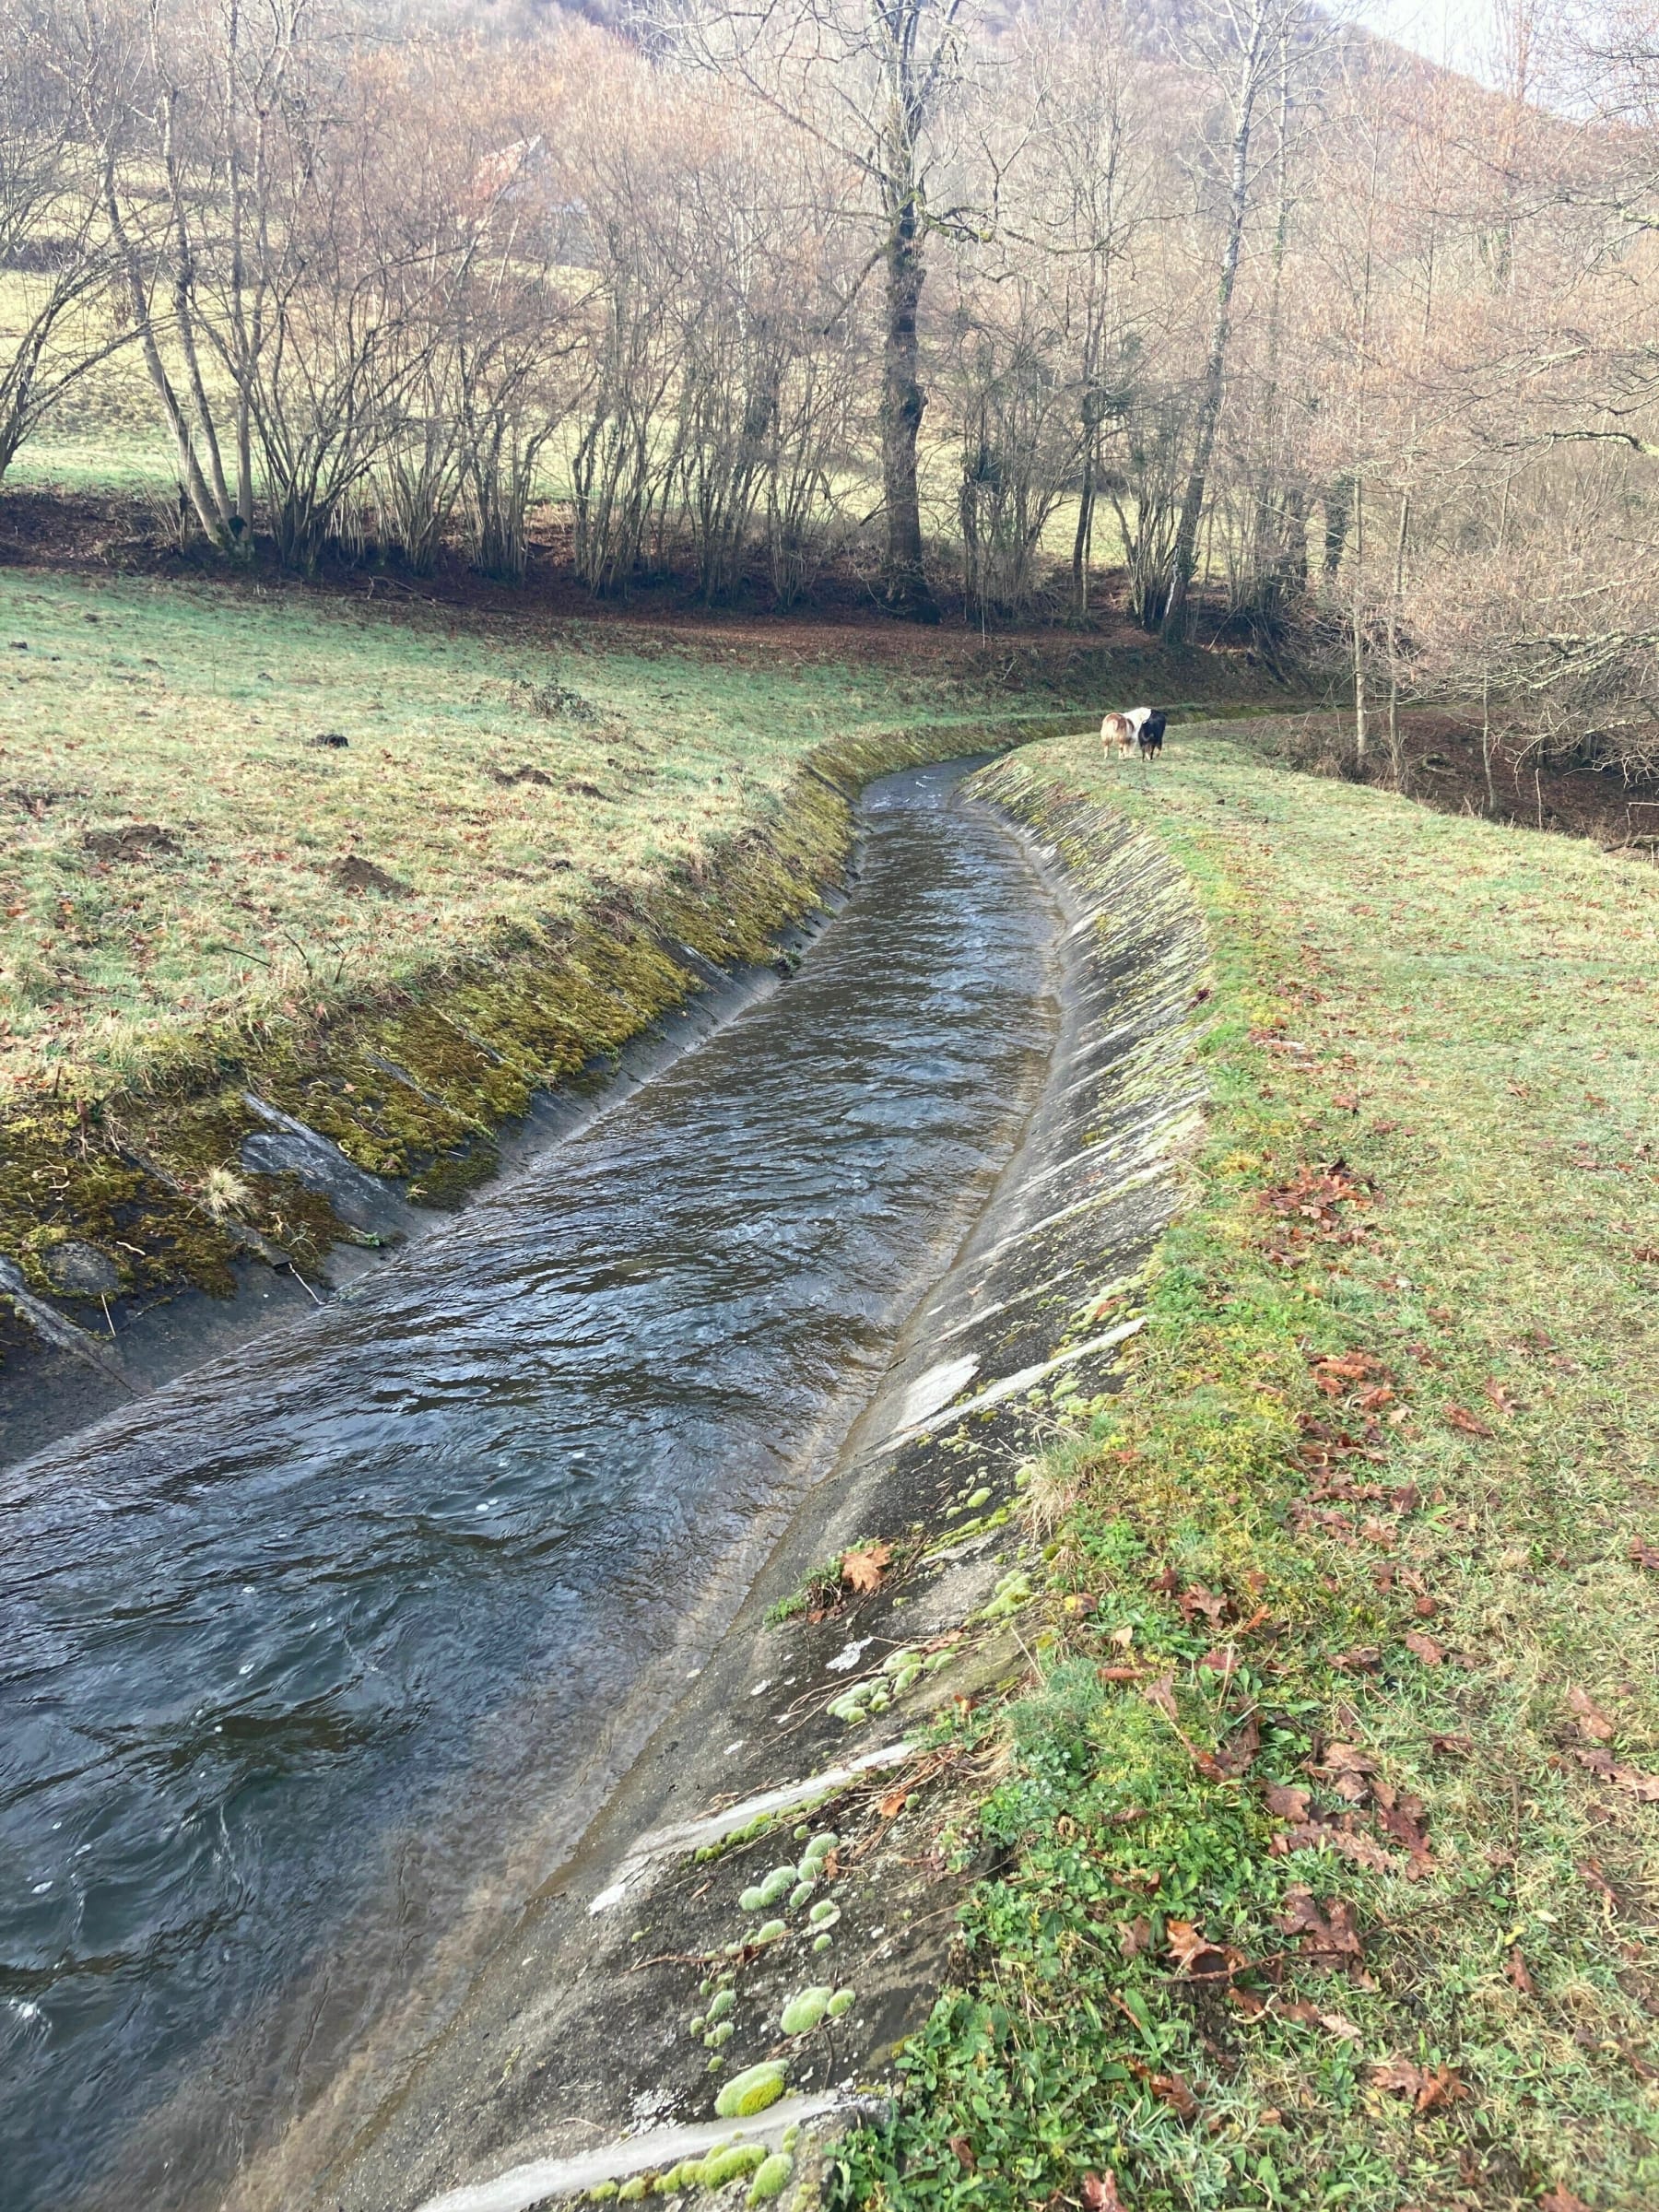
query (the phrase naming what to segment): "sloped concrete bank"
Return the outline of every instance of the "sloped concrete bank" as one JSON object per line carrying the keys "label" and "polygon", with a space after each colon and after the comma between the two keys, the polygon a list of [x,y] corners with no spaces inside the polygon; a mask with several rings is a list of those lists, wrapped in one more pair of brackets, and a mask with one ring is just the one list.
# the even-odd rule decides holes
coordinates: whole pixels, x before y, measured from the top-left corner
{"label": "sloped concrete bank", "polygon": [[459,971],[268,1031],[211,1037],[147,1087],[93,1102],[41,1100],[0,1120],[0,1466],[10,1465],[275,1324],[310,1312],[573,1128],[602,1101],[663,1066],[793,969],[804,946],[844,899],[858,837],[857,794],[890,770],[1004,748],[1054,729],[1053,715],[897,728],[818,747],[773,807],[713,853],[702,871],[624,894],[578,921],[486,946]]}
{"label": "sloped concrete bank", "polygon": [[1105,1402],[1120,1346],[1137,1329],[1136,1278],[1180,1202],[1183,1159],[1199,1130],[1203,1094],[1193,1049],[1207,950],[1184,879],[1159,846],[1112,814],[1039,792],[1013,757],[969,785],[1027,830],[1067,914],[1063,1027],[1049,1085],[985,1216],[912,1324],[884,1388],[761,1574],[740,1616],[562,1874],[525,1916],[441,2041],[392,2098],[367,2096],[374,2059],[244,2171],[225,2201],[229,2212],[324,2203],[354,2212],[511,2212],[559,2199],[662,2196],[805,2206],[820,2185],[827,2147],[853,2113],[877,2101],[896,2042],[918,2028],[949,1968],[957,1903],[981,1872],[970,1815],[985,1778],[952,1718],[1006,1695],[1041,1657],[1040,1516],[1024,1509],[1027,1463]]}

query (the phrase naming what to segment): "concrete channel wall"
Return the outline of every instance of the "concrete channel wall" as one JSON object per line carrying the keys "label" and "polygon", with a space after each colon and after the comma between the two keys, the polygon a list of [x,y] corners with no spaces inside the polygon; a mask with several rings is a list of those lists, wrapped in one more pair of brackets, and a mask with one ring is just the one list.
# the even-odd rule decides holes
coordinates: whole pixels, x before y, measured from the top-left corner
{"label": "concrete channel wall", "polygon": [[[895,2043],[919,2027],[951,1970],[958,1904],[989,1863],[976,1845],[971,1813],[989,1776],[938,1724],[954,1711],[999,1699],[1042,1665],[1040,1455],[1085,1433],[1140,1322],[1136,1281],[1182,1198],[1184,1161],[1202,1129],[1203,1089],[1194,1053],[1207,946],[1186,881],[1159,845],[1110,813],[1056,794],[1014,756],[982,771],[969,788],[1020,826],[1066,912],[1062,1032],[1048,1086],[985,1216],[912,1324],[882,1392],[853,1431],[838,1469],[809,1499],[720,1645],[567,1866],[479,1978],[449,2030],[392,2088],[372,2065],[246,2170],[225,2201],[229,2212],[324,2203],[354,2212],[523,2212],[546,2201],[707,2194],[805,2206],[818,2186],[826,2142],[880,2100]],[[846,1552],[863,1553],[870,1588],[827,1601]]]}

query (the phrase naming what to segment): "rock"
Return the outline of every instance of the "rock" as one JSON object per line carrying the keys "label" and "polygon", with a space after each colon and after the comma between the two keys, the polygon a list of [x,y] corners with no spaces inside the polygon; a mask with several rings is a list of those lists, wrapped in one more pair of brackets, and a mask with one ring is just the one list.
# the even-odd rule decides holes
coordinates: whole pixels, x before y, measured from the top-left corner
{"label": "rock", "polygon": [[119,1288],[120,1276],[116,1265],[95,1245],[69,1238],[41,1253],[41,1265],[53,1288],[64,1294],[88,1297],[109,1296]]}

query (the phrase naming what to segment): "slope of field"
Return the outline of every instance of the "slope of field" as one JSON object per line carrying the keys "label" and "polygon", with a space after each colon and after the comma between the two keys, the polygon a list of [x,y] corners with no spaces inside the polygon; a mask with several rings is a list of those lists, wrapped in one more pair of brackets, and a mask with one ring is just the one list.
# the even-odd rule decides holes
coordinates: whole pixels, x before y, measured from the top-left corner
{"label": "slope of field", "polygon": [[0,1080],[29,1086],[62,1075],[93,1090],[136,1071],[177,1031],[339,998],[481,950],[494,928],[572,914],[595,897],[704,864],[712,843],[771,814],[803,754],[827,738],[962,710],[956,687],[782,652],[759,667],[717,651],[681,657],[636,641],[554,653],[529,633],[456,629],[439,618],[119,580],[0,575]]}
{"label": "slope of field", "polygon": [[1021,1630],[1038,1663],[1019,1702],[956,1724],[985,1747],[993,1783],[973,1824],[941,1846],[999,1863],[968,1913],[959,1982],[904,2054],[898,2117],[843,2153],[842,2205],[1130,2207],[1641,2207],[1659,2201],[1659,878],[1646,863],[1275,770],[1223,724],[1179,731],[1159,770],[1108,770],[1079,742],[1024,750],[985,772],[981,786],[1041,830],[1085,881],[1114,809],[1125,809],[1184,862],[1213,935],[1214,974],[1194,1016],[1212,1107],[1189,1210],[1160,1248],[1122,1398],[1087,1430],[1065,1432],[1028,1488],[1051,1586]]}

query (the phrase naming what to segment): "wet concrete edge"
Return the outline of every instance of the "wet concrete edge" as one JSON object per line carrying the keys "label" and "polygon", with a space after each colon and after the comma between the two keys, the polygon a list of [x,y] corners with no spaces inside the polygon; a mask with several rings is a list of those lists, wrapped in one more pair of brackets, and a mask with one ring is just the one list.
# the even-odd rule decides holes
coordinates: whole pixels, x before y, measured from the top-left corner
{"label": "wet concrete edge", "polygon": [[[351,2089],[246,2168],[225,2199],[228,2212],[326,2203],[343,2212],[516,2212],[558,2199],[671,2194],[689,2202],[710,2141],[743,2144],[745,2168],[788,2138],[794,2165],[727,2182],[728,2197],[780,2183],[782,2212],[806,2212],[821,2181],[825,2145],[880,2092],[896,2042],[920,2026],[951,1967],[958,1903],[989,1864],[951,1837],[988,1778],[935,1730],[949,1708],[1003,1700],[1030,1677],[1041,1627],[1023,1470],[1115,1389],[1118,1347],[1136,1329],[1135,1281],[1181,1202],[1184,1162],[1202,1128],[1203,1086],[1193,1050],[1208,945],[1187,882],[1159,845],[1104,807],[1050,809],[1041,787],[1005,760],[973,785],[1021,829],[1065,912],[1062,1029],[1047,1086],[984,1216],[912,1321],[880,1393],[853,1430],[837,1469],[808,1499],[756,1582],[735,1621],[550,1888],[535,1900],[400,2096],[363,2125]],[[878,1587],[818,1618],[767,1618],[819,1564],[872,1543],[892,1547]],[[715,2100],[747,2069],[773,2065],[747,2099],[776,2100],[723,2117]]]}

